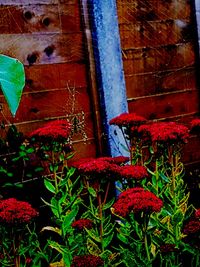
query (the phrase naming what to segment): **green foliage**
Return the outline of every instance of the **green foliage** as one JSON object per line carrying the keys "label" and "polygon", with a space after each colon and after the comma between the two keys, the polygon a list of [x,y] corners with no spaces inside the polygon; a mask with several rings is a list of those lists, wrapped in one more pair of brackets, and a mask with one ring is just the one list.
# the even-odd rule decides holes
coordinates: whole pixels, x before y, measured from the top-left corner
{"label": "green foliage", "polygon": [[[48,175],[44,175],[43,182],[46,193],[42,196],[42,200],[49,212],[51,219],[47,225],[43,227],[39,235],[35,229],[26,236],[24,242],[19,251],[23,259],[29,256],[33,259],[33,266],[53,266],[70,267],[74,256],[89,254],[101,257],[104,261],[104,267],[131,266],[149,267],[158,265],[168,267],[180,267],[182,262],[181,256],[190,256],[193,266],[198,266],[200,254],[195,244],[188,244],[184,230],[184,226],[193,215],[195,208],[189,204],[189,194],[184,181],[184,167],[181,161],[181,144],[166,145],[146,144],[144,148],[142,141],[134,137],[134,141],[128,138],[132,147],[129,147],[131,164],[145,165],[150,175],[143,180],[132,183],[123,178],[118,180],[118,174],[115,180],[120,192],[135,186],[143,187],[150,191],[163,201],[163,206],[160,212],[151,212],[147,209],[139,212],[131,210],[125,218],[116,215],[113,205],[116,200],[110,190],[113,179],[103,173],[100,178],[99,173],[91,177],[78,173],[76,169],[69,166],[68,161],[73,157],[73,153],[65,154],[65,147],[66,143],[57,141],[33,144],[19,143],[18,151],[12,159],[15,164],[22,161],[28,164],[32,155],[39,155],[42,162],[46,167]],[[74,228],[72,223],[80,218],[92,220],[92,227]],[[12,177],[12,172],[8,172],[2,163],[0,171],[3,175],[6,171],[8,176]],[[162,251],[162,245],[170,245],[173,249],[167,252]],[[9,242],[4,242],[6,251],[10,248]],[[2,266],[8,266],[9,259],[5,259]],[[36,169],[41,170],[41,166],[37,165]],[[2,235],[2,240],[6,241],[6,237]],[[149,152],[146,152],[148,145]],[[13,131],[17,137],[17,132]]]}

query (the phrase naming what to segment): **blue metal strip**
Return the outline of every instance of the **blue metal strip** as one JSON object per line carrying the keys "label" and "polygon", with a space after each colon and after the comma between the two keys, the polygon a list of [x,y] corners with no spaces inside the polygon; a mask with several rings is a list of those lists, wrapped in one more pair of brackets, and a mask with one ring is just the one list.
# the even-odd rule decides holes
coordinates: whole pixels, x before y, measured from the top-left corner
{"label": "blue metal strip", "polygon": [[110,119],[124,112],[128,111],[125,83],[122,58],[117,14],[116,1],[114,0],[88,0],[89,19],[91,24],[92,38],[94,52],[95,64],[97,76],[97,80],[100,99],[101,111],[101,115],[103,119],[103,124],[105,135],[107,138],[107,142],[108,154],[115,156],[126,153],[122,147],[123,138],[119,129],[114,126],[109,126]]}

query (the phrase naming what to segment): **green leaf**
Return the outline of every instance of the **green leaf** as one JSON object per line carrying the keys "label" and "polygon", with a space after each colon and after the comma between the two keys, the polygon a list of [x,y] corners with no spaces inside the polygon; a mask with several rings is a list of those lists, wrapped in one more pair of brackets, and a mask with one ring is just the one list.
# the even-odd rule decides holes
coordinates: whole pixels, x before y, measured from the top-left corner
{"label": "green leaf", "polygon": [[44,184],[47,189],[51,192],[55,194],[55,187],[52,183],[52,182],[46,179],[44,179]]}
{"label": "green leaf", "polygon": [[154,154],[154,150],[152,146],[149,147],[149,152],[152,154]]}
{"label": "green leaf", "polygon": [[112,199],[104,205],[103,204],[103,208],[101,209],[105,210],[111,207],[115,201],[114,197],[113,199]]}
{"label": "green leaf", "polygon": [[62,227],[64,236],[65,236],[71,225],[73,221],[74,221],[79,209],[78,208],[76,205],[75,208],[71,211],[66,214],[64,220],[62,224]]}
{"label": "green leaf", "polygon": [[162,179],[164,181],[168,183],[170,182],[168,177],[163,173],[159,171],[159,173],[158,171],[159,175]]}
{"label": "green leaf", "polygon": [[172,221],[175,225],[182,222],[182,221],[184,217],[184,216],[181,210],[177,210],[173,216],[172,217]]}
{"label": "green leaf", "polygon": [[129,242],[127,238],[127,237],[120,233],[118,234],[117,235],[118,239],[122,241],[123,243],[128,244]]}
{"label": "green leaf", "polygon": [[103,247],[105,248],[109,245],[112,240],[114,235],[114,230],[111,234],[106,237],[103,238]]}
{"label": "green leaf", "polygon": [[76,170],[74,167],[71,167],[69,170],[68,168],[67,177],[71,177],[74,173]]}
{"label": "green leaf", "polygon": [[8,104],[10,110],[13,116],[15,116],[17,110],[21,99],[22,93],[25,83],[25,75],[24,68],[22,63],[16,59],[4,55],[0,55],[0,87]]}
{"label": "green leaf", "polygon": [[193,205],[192,204],[188,206],[190,207],[187,208],[186,214],[185,212],[185,218],[184,219],[186,220],[190,218],[195,209]]}
{"label": "green leaf", "polygon": [[89,236],[94,240],[99,243],[101,243],[100,237],[98,236],[96,236],[96,234],[93,229],[89,230],[90,229],[85,228],[86,231]]}
{"label": "green leaf", "polygon": [[50,203],[45,200],[41,197],[41,199],[44,203],[45,204],[48,206],[52,207],[53,208],[55,207]]}
{"label": "green leaf", "polygon": [[58,200],[54,197],[52,197],[51,202],[51,206],[52,204],[51,209],[54,215],[58,218],[59,218],[61,213],[62,213],[62,208]]}
{"label": "green leaf", "polygon": [[96,191],[93,189],[95,188],[89,187],[88,186],[88,190],[89,194],[93,196],[93,197],[97,197]]}
{"label": "green leaf", "polygon": [[46,226],[42,228],[41,232],[45,231],[45,230],[54,232],[60,235],[61,235],[61,230],[59,228],[50,226]]}
{"label": "green leaf", "polygon": [[93,242],[89,237],[87,240],[87,247],[88,251],[90,254],[98,256],[101,252],[101,251],[98,246],[98,245]]}

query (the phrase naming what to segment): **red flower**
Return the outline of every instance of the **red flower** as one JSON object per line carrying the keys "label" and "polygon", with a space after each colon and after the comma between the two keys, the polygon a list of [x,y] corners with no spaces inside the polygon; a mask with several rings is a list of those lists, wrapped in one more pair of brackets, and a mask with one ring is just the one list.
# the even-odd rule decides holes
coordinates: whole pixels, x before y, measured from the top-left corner
{"label": "red flower", "polygon": [[84,255],[80,256],[76,256],[74,257],[72,262],[71,267],[100,267],[104,265],[104,261],[98,256],[90,255]]}
{"label": "red flower", "polygon": [[72,227],[77,229],[78,230],[84,230],[85,228],[90,229],[93,227],[93,223],[92,220],[88,219],[80,219],[78,220],[77,220],[72,223]]}
{"label": "red flower", "polygon": [[196,219],[200,219],[200,208],[196,210],[195,213],[195,217]]}
{"label": "red flower", "polygon": [[131,212],[137,213],[142,212],[142,211],[147,213],[158,212],[160,211],[163,205],[163,202],[155,195],[153,193],[142,188],[139,188],[135,187],[137,188],[130,188],[123,192],[119,195],[118,199],[113,206],[115,214],[116,214],[122,217],[126,217]]}
{"label": "red flower", "polygon": [[132,179],[141,180],[147,177],[148,175],[146,168],[144,166],[134,165],[126,165],[121,167],[120,168],[120,174],[122,177],[123,178],[128,179]]}
{"label": "red flower", "polygon": [[87,163],[95,159],[93,158],[82,158],[75,161],[71,161],[70,163],[70,167],[71,166],[75,168],[80,168],[78,167],[85,163]]}
{"label": "red flower", "polygon": [[140,116],[135,113],[123,113],[118,116],[110,120],[110,125],[118,125],[119,127],[126,126],[128,127],[140,125],[146,121],[146,119],[144,117]]}
{"label": "red flower", "polygon": [[193,119],[191,122],[191,133],[199,133],[200,131],[200,120],[198,117],[197,119]]}
{"label": "red flower", "polygon": [[112,163],[119,165],[126,163],[130,160],[129,157],[121,156],[118,156],[114,157],[104,157],[98,158],[105,161],[109,161],[107,162]]}
{"label": "red flower", "polygon": [[198,220],[192,220],[190,221],[185,225],[184,230],[183,232],[188,235],[189,234],[195,234],[200,232],[200,221]]}
{"label": "red flower", "polygon": [[117,173],[117,168],[120,167],[115,164],[112,164],[107,161],[100,159],[102,158],[97,158],[95,159],[91,160],[81,164],[78,167],[79,170],[86,175],[92,176],[101,174],[109,176],[115,173]]}
{"label": "red flower", "polygon": [[175,244],[164,244],[160,246],[160,249],[161,253],[165,253],[174,252],[179,251],[177,250],[179,249],[175,248]]}
{"label": "red flower", "polygon": [[69,123],[65,120],[57,120],[49,122],[47,124],[42,127],[37,129],[29,134],[30,139],[31,138],[34,138],[39,141],[41,141],[48,142],[49,140],[54,141],[59,141],[68,139],[70,135],[71,128]]}
{"label": "red flower", "polygon": [[38,212],[28,203],[27,202],[19,201],[14,198],[8,198],[10,199],[1,200],[0,203],[0,223],[13,224],[28,223],[32,222],[30,221],[37,216],[38,216]]}
{"label": "red flower", "polygon": [[164,143],[162,142],[173,143],[178,143],[176,142],[186,143],[187,140],[189,136],[189,131],[187,127],[181,124],[180,124],[173,122],[158,122],[148,125],[143,125],[139,127],[138,131],[144,139],[150,140],[153,142],[157,142]]}

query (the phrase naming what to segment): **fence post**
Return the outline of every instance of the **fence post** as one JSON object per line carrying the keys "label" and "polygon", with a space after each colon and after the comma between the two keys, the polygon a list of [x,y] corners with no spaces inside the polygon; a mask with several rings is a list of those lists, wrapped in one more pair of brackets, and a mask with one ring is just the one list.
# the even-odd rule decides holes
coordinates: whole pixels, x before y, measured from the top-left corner
{"label": "fence post", "polygon": [[107,152],[113,156],[116,156],[121,154],[125,155],[125,152],[122,145],[124,141],[120,131],[114,126],[109,127],[109,120],[122,113],[128,111],[126,92],[121,49],[117,15],[116,0],[81,0],[84,2],[86,1],[89,15],[89,19],[91,30],[93,50],[95,62],[97,86],[100,98],[101,116],[103,120],[103,128],[106,138]]}

